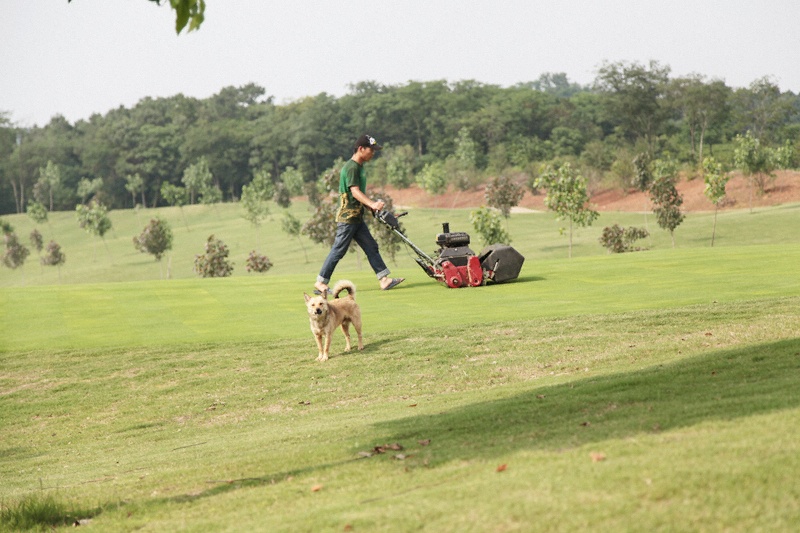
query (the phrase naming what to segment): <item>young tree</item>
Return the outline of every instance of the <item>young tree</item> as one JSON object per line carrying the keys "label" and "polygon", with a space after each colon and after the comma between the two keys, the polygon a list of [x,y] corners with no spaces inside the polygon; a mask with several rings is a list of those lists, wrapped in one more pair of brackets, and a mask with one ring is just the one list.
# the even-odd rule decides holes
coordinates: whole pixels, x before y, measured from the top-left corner
{"label": "young tree", "polygon": [[417,184],[429,194],[433,195],[437,195],[445,191],[447,184],[447,176],[443,162],[439,161],[426,164],[423,168],[421,172],[417,174],[416,179]]}
{"label": "young tree", "polygon": [[286,211],[282,220],[281,223],[282,230],[288,235],[296,238],[302,249],[305,257],[305,263],[309,262],[307,251],[300,237],[302,225],[299,219],[295,217],[288,211]]}
{"label": "young tree", "polygon": [[77,194],[81,199],[81,203],[86,204],[88,199],[99,192],[103,185],[103,181],[101,178],[97,178],[90,180],[86,178],[81,178],[77,187]]}
{"label": "young tree", "polygon": [[661,228],[670,232],[673,248],[675,247],[674,230],[684,221],[685,215],[679,210],[684,200],[675,187],[678,177],[678,171],[675,163],[670,160],[656,160],[654,164],[654,180],[650,188],[650,197],[655,206],[654,211],[656,215],[658,224]]}
{"label": "young tree", "polygon": [[469,219],[475,230],[481,237],[482,241],[485,246],[498,243],[506,244],[510,244],[511,240],[509,235],[503,227],[501,219],[497,212],[486,207],[482,207],[477,210],[470,212]]}
{"label": "young tree", "polygon": [[567,162],[557,167],[547,166],[536,182],[536,187],[546,191],[544,202],[549,209],[555,212],[559,220],[569,219],[569,251],[568,255],[571,259],[573,235],[573,225],[584,226],[590,226],[599,215],[597,211],[592,210],[589,206],[589,197],[585,178]]}
{"label": "young tree", "polygon": [[233,270],[233,263],[228,260],[229,250],[227,246],[222,240],[218,239],[217,240],[213,234],[208,237],[205,247],[205,253],[196,255],[195,259],[194,268],[195,272],[202,277],[227,277],[231,275]]}
{"label": "young tree", "polygon": [[59,284],[61,281],[60,270],[60,266],[65,263],[66,257],[62,251],[60,246],[55,240],[51,240],[46,247],[44,256],[41,257],[40,262],[43,266],[56,266],[58,269]]}
{"label": "young tree", "polygon": [[[4,231],[4,235],[5,251],[2,257],[2,261],[5,266],[11,269],[16,269],[22,267],[30,252],[29,249],[19,242],[17,235],[12,231]],[[24,270],[23,272],[23,283],[24,281]]]}
{"label": "young tree", "polygon": [[468,127],[462,127],[459,131],[455,143],[455,151],[454,156],[456,164],[455,173],[455,185],[460,191],[465,191],[471,188],[475,183],[477,179],[478,146],[471,136]]}
{"label": "young tree", "polygon": [[140,235],[133,237],[133,244],[135,249],[143,253],[148,253],[154,256],[159,265],[161,277],[163,280],[163,271],[161,271],[161,260],[163,256],[167,251],[172,249],[173,239],[172,231],[167,221],[160,218],[155,218],[150,220],[149,224],[145,227]]}
{"label": "young tree", "polygon": [[126,180],[125,188],[132,196],[132,207],[136,207],[136,193],[140,191],[142,198],[141,206],[146,206],[146,203],[144,193],[144,182],[139,172],[134,174],[129,174],[125,176],[125,182]]}
{"label": "young tree", "polygon": [[485,192],[485,197],[488,207],[498,208],[507,221],[510,215],[511,208],[519,204],[524,195],[524,188],[506,176],[498,176],[493,178],[487,186]]}
{"label": "young tree", "polygon": [[187,203],[188,197],[187,192],[185,188],[167,182],[163,182],[160,191],[162,197],[167,204],[171,206],[175,206],[179,207],[183,219],[187,230],[190,231],[183,207]]}
{"label": "young tree", "polygon": [[723,172],[722,165],[716,161],[713,157],[706,157],[703,161],[703,172],[705,185],[704,194],[715,206],[711,245],[713,247],[715,239],[715,235],[717,219],[717,214],[719,207],[719,203],[724,199],[726,192],[726,184],[730,178],[729,174]]}
{"label": "young tree", "polygon": [[273,184],[266,173],[262,172],[256,174],[250,184],[243,186],[242,191],[241,202],[244,212],[242,216],[256,228],[257,234],[257,245],[260,249],[260,228],[262,223],[270,214],[268,203],[272,194]]}
{"label": "young tree", "polygon": [[749,186],[749,207],[752,212],[752,197],[755,188],[759,197],[765,193],[768,178],[774,178],[771,158],[769,152],[749,129],[744,136],[738,134],[735,139],[736,148],[734,150],[734,163],[747,179]]}
{"label": "young tree", "polygon": [[298,196],[303,193],[303,186],[304,180],[303,173],[299,170],[289,165],[280,175],[280,182],[282,182],[288,191],[290,197]]}
{"label": "young tree", "polygon": [[636,240],[647,237],[649,233],[645,228],[635,227],[622,228],[617,224],[604,228],[601,236],[599,242],[612,253],[622,253],[643,250],[633,245]]}
{"label": "young tree", "polygon": [[45,193],[49,199],[49,210],[53,212],[54,204],[54,197],[55,193],[60,186],[62,181],[62,177],[61,168],[56,164],[49,160],[46,166],[39,169],[39,178],[34,188],[36,198],[43,204]]}
{"label": "young tree", "polygon": [[27,213],[32,220],[36,223],[40,224],[48,221],[48,211],[46,207],[42,203],[31,200],[28,204],[27,209]]}
{"label": "young tree", "polygon": [[189,194],[190,205],[194,205],[197,197],[202,196],[204,192],[212,187],[213,177],[209,168],[207,160],[202,156],[197,162],[188,166],[184,171],[182,182]]}
{"label": "young tree", "polygon": [[385,153],[382,158],[387,160],[386,167],[387,181],[389,184],[401,189],[409,187],[414,180],[414,168],[415,156],[414,149],[409,145],[405,144],[395,148],[389,147],[383,148]]}
{"label": "young tree", "polygon": [[112,228],[112,223],[108,215],[108,210],[106,206],[99,202],[92,200],[90,205],[80,204],[76,205],[76,214],[79,226],[91,235],[100,236],[107,251],[111,257],[110,251],[104,237],[105,233]]}

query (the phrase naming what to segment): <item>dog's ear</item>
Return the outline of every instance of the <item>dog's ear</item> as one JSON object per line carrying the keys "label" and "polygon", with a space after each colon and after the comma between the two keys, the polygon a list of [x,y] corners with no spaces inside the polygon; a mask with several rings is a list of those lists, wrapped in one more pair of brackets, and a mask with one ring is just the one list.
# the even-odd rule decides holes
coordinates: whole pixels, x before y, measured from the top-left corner
{"label": "dog's ear", "polygon": [[304,298],[307,303],[310,299],[310,296],[308,294],[304,292]]}

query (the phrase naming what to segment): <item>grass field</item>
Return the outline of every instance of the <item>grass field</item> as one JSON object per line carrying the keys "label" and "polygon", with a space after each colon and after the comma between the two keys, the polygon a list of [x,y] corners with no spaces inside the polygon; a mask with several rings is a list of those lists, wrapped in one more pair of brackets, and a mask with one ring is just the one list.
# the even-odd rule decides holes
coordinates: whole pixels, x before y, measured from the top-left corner
{"label": "grass field", "polygon": [[[342,334],[335,336],[331,361],[318,363],[302,301],[327,250],[288,239],[280,230],[279,213],[256,234],[232,206],[185,208],[186,224],[178,210],[159,210],[176,232],[169,279],[161,280],[159,264],[134,250],[131,241],[154,212],[112,212],[115,230],[104,241],[81,233],[71,213],[55,213],[42,233],[59,241],[68,257],[60,272],[30,262],[21,270],[0,269],[0,527],[7,530],[80,520],[92,530],[118,531],[794,531],[800,520],[800,228],[800,204],[719,214],[715,247],[709,247],[713,213],[690,214],[676,232],[676,249],[650,216],[650,251],[609,256],[596,240],[605,224],[644,225],[644,214],[611,213],[576,234],[572,259],[567,259],[567,242],[549,213],[511,215],[508,231],[526,260],[519,280],[501,285],[451,291],[427,278],[403,250],[392,270],[408,279],[397,291],[381,292],[363,258],[347,257],[336,273],[355,281],[365,320],[365,351],[345,353]],[[231,279],[198,279],[191,271],[192,260],[211,232],[229,244],[236,267]],[[442,221],[469,232],[468,211],[415,210],[403,220],[412,241],[429,250]],[[244,273],[244,258],[259,242],[276,266],[264,275]],[[5,217],[23,237],[34,227],[26,217]],[[292,207],[301,218],[306,206]]]}

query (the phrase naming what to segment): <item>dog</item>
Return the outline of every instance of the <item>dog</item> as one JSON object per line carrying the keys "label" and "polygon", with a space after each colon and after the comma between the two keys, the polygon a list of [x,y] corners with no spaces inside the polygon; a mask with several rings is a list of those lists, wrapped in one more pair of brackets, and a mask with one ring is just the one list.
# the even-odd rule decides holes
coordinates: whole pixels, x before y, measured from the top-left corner
{"label": "dog", "polygon": [[[355,300],[356,287],[353,283],[343,279],[335,285],[332,292],[333,300],[327,301],[327,294],[312,297],[304,292],[304,296],[309,317],[310,327],[316,341],[319,353],[317,359],[319,361],[326,361],[329,357],[329,353],[333,332],[340,326],[345,336],[346,342],[346,351],[351,351],[351,341],[349,329],[351,323],[354,327],[358,336],[358,349],[363,351],[362,325],[360,308]],[[342,298],[338,297],[341,291],[347,289],[348,295]]]}

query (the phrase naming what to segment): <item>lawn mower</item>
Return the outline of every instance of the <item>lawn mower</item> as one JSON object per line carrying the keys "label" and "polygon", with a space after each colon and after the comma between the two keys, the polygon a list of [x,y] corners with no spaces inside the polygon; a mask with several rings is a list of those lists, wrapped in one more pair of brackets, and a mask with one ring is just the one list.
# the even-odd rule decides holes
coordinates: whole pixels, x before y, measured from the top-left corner
{"label": "lawn mower", "polygon": [[416,253],[415,260],[428,276],[443,283],[449,288],[472,287],[480,286],[489,282],[500,283],[517,278],[525,258],[509,245],[495,244],[486,247],[477,255],[469,248],[470,236],[464,232],[450,232],[449,222],[442,223],[442,233],[437,234],[435,243],[439,246],[434,258],[427,254],[407,238],[400,229],[398,218],[409,214],[405,212],[396,215],[386,210],[373,213],[379,221],[388,227]]}

